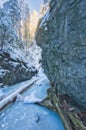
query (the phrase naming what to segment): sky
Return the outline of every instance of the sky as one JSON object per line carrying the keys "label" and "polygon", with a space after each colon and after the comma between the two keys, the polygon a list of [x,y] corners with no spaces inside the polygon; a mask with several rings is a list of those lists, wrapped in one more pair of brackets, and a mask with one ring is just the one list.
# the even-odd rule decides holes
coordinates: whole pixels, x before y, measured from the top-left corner
{"label": "sky", "polygon": [[0,7],[3,7],[3,3],[7,1],[8,0],[0,0]]}
{"label": "sky", "polygon": [[34,9],[38,12],[40,11],[40,5],[43,4],[43,0],[27,0],[29,4],[31,11]]}
{"label": "sky", "polygon": [[[28,2],[29,6],[29,7],[31,10],[31,11],[35,9],[38,13],[40,11],[40,7],[42,3],[43,5],[43,0],[24,0]],[[0,0],[0,5],[1,7],[3,3],[9,0]]]}

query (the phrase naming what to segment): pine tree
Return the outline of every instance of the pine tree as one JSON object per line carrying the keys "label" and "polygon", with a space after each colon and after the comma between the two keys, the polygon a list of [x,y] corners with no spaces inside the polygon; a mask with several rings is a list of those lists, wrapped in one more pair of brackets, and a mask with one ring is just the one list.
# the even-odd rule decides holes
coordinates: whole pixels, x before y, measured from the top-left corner
{"label": "pine tree", "polygon": [[30,31],[30,41],[31,41],[35,38],[35,34],[38,23],[39,17],[38,12],[35,10],[33,10],[32,14],[30,16],[29,31]]}
{"label": "pine tree", "polygon": [[18,31],[21,19],[20,11],[17,0],[10,0],[6,2],[3,4],[4,9],[11,20],[14,27],[16,31]]}
{"label": "pine tree", "polygon": [[27,50],[29,46],[29,36],[30,38],[29,33],[29,28],[30,14],[29,5],[24,1],[23,0],[19,0],[19,5],[21,12],[21,35],[24,46],[25,53],[27,54]]}

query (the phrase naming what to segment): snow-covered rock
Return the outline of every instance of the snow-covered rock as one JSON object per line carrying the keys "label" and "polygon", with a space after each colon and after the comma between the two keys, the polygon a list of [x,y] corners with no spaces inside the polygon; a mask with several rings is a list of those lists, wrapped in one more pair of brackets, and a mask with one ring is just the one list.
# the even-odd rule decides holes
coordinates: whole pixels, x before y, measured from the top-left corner
{"label": "snow-covered rock", "polygon": [[42,52],[41,48],[37,45],[35,40],[34,40],[31,47],[28,49],[28,58],[30,62],[31,67],[32,66],[36,66],[34,67],[39,71],[41,68],[41,52]]}
{"label": "snow-covered rock", "polygon": [[31,77],[37,73],[36,69],[35,68],[33,69],[29,64],[29,62],[26,62],[21,59],[20,60],[18,56],[16,59],[12,57],[12,55],[6,52],[2,52],[1,54],[0,52],[0,83],[3,83],[5,85],[11,84],[10,85],[15,83],[30,79]]}
{"label": "snow-covered rock", "polygon": [[30,79],[31,77],[37,73],[36,69],[34,68],[32,64],[30,64],[30,59],[27,58],[24,52],[23,45],[23,44],[19,38],[18,34],[17,32],[19,28],[18,28],[20,24],[20,10],[18,6],[17,0],[7,0],[9,1],[2,2],[0,3],[4,5],[3,6],[0,10],[0,83],[4,84],[2,85],[14,84],[18,82],[19,82]]}
{"label": "snow-covered rock", "polygon": [[5,95],[0,89],[0,102],[5,96]]}

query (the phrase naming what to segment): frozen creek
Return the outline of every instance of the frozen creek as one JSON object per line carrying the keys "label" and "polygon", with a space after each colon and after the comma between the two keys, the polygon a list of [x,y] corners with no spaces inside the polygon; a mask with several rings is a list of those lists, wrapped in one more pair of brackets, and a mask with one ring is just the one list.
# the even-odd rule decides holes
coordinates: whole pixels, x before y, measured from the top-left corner
{"label": "frozen creek", "polygon": [[40,77],[39,75],[39,79],[36,84],[35,84],[26,92],[21,96],[18,96],[18,97],[17,101],[0,114],[0,130],[64,130],[63,125],[59,116],[54,112],[44,107],[39,106],[34,104],[34,102],[43,100],[46,96],[47,94],[47,90],[49,87],[49,82],[45,75],[43,74],[42,73]]}
{"label": "frozen creek", "polygon": [[[22,95],[18,95],[16,102],[11,105],[4,111],[0,113],[0,130],[64,130],[64,128],[61,120],[58,114],[50,110],[45,107],[39,106],[33,103],[38,102],[39,102],[43,100],[47,95],[47,90],[50,86],[49,81],[41,69],[40,70],[38,74],[35,78],[39,79],[38,80],[33,86],[21,96]],[[2,91],[7,94],[8,92],[8,94],[12,92],[12,90],[14,90],[18,88],[22,85],[23,85],[29,81],[25,81],[25,82],[20,83],[13,86],[4,88]],[[36,64],[38,60],[39,58],[37,57],[38,59],[34,59],[36,60],[35,62],[33,58],[32,56],[32,61],[34,61],[34,65],[35,63],[39,69],[40,65],[38,63],[38,65]],[[31,49],[34,50],[34,48]],[[37,54],[39,53],[37,52],[36,52]]]}

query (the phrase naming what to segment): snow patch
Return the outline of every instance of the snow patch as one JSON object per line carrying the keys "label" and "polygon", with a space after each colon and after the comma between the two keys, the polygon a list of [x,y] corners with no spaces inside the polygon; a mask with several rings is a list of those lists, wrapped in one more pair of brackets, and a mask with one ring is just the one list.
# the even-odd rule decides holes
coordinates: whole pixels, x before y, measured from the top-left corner
{"label": "snow patch", "polygon": [[17,96],[17,100],[15,101],[23,101],[25,103],[31,103],[40,102],[44,99],[37,98],[35,94],[37,93],[35,90],[33,93],[32,91],[30,95],[25,97],[18,94]]}
{"label": "snow patch", "polygon": [[5,69],[0,69],[0,77],[2,77],[6,75],[6,73],[9,73],[9,71]]}
{"label": "snow patch", "polygon": [[3,91],[0,90],[0,101],[4,98],[5,94],[4,95]]}
{"label": "snow patch", "polygon": [[37,47],[36,41],[33,41],[33,45],[28,49],[28,57],[27,57],[29,61],[30,65],[30,66],[34,66],[37,70],[40,70],[41,69],[41,65],[40,61],[42,58],[41,57],[41,53],[42,51],[40,47],[38,45]]}
{"label": "snow patch", "polygon": [[46,27],[45,26],[44,31],[47,31],[49,29]]}
{"label": "snow patch", "polygon": [[48,21],[50,14],[49,16],[49,11],[47,11],[47,12],[42,19],[42,21],[39,27],[40,29],[43,25],[44,27],[46,23],[46,21]]}
{"label": "snow patch", "polygon": [[0,0],[0,8],[2,8],[3,7],[3,3],[7,2],[9,0]]}

